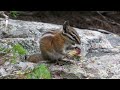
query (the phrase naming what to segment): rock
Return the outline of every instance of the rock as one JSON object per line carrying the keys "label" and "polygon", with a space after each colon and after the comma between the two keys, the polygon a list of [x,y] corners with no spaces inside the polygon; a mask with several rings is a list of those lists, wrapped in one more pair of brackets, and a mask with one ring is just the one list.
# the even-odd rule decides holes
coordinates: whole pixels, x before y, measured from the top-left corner
{"label": "rock", "polygon": [[5,62],[5,60],[1,59],[0,60],[0,65],[4,64]]}
{"label": "rock", "polygon": [[7,73],[4,68],[0,68],[0,78],[2,76],[6,76],[7,74]]}
{"label": "rock", "polygon": [[29,62],[20,62],[17,64],[12,64],[8,62],[7,62],[2,66],[0,68],[0,78],[4,78],[3,79],[5,78],[6,79],[11,77],[11,79],[16,78],[17,78],[17,74],[24,74],[25,72],[26,71],[30,69],[33,70],[36,64]]}
{"label": "rock", "polygon": [[29,68],[32,69],[34,69],[34,67],[36,64],[29,62],[19,62],[19,64],[15,65],[21,68],[21,70],[25,70],[24,71]]}
{"label": "rock", "polygon": [[[103,32],[107,32],[104,30],[100,30],[96,31],[84,29],[81,29],[75,28],[79,34],[79,35],[81,38],[81,45],[79,45],[77,46],[81,48],[81,59],[77,61],[73,61],[75,62],[71,64],[65,64],[61,66],[53,64],[47,63],[46,64],[49,68],[53,76],[53,80],[54,78],[63,79],[100,79],[109,78],[107,79],[116,78],[116,79],[120,78],[120,36],[117,35],[112,33],[101,33]],[[52,29],[57,29],[62,28],[62,26],[53,24],[38,22],[31,22],[27,21],[15,20],[9,19],[7,30],[4,29],[4,24],[6,24],[2,21],[1,20],[0,37],[0,48],[11,48],[13,44],[18,43],[22,45],[28,52],[27,55],[32,55],[36,53],[40,53],[39,48],[39,41],[42,33],[43,33]],[[12,64],[8,61],[7,61],[3,64],[1,64],[0,69],[0,77],[5,78],[16,78],[16,73],[22,72],[22,73],[26,70],[30,68],[33,69],[36,65],[40,65],[34,63],[28,62],[24,60],[23,59],[24,55],[23,57],[22,55],[19,61],[18,59],[16,64]]]}
{"label": "rock", "polygon": [[[69,73],[65,72],[62,70],[53,70],[55,71],[51,71],[53,78],[58,79],[78,79],[80,78],[73,73]],[[79,74],[79,76],[80,76],[80,75]]]}

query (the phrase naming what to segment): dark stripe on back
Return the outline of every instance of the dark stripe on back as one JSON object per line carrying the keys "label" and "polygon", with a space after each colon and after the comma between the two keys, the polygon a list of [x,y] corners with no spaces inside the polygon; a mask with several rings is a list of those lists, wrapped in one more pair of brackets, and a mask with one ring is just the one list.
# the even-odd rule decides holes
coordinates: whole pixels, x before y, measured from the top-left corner
{"label": "dark stripe on back", "polygon": [[69,33],[79,44],[79,40],[75,37],[78,36],[76,34],[72,32],[72,33],[76,35],[74,36],[70,33]]}

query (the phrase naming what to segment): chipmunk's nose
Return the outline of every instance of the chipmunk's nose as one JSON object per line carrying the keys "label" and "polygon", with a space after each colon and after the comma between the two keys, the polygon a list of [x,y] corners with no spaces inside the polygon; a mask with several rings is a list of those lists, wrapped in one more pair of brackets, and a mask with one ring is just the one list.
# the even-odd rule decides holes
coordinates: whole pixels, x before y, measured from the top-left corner
{"label": "chipmunk's nose", "polygon": [[75,49],[79,55],[81,53],[81,49],[77,47],[75,47]]}

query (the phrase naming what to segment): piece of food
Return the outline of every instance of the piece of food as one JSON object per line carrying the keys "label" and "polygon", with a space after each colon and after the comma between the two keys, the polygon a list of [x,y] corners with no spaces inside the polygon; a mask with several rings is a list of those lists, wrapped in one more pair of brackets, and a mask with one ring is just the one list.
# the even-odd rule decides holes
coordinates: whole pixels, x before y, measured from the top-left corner
{"label": "piece of food", "polygon": [[81,53],[81,49],[77,47],[75,47],[75,49],[78,55],[79,54]]}
{"label": "piece of food", "polygon": [[76,47],[74,48],[76,49],[74,49],[69,52],[68,51],[68,55],[72,56],[70,57],[77,56],[81,53],[81,52],[80,48]]}

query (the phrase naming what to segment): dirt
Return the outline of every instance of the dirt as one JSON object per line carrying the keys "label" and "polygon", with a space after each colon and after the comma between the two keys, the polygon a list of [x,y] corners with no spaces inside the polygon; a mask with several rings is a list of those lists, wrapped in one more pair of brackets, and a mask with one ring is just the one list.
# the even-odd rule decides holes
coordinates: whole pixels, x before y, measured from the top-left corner
{"label": "dirt", "polygon": [[97,11],[69,11],[18,11],[16,12],[20,14],[15,17],[8,12],[6,10],[7,16],[8,14],[10,18],[15,19],[30,21],[35,21],[48,23],[59,24],[63,24],[65,20],[69,20],[70,24],[70,25],[75,27],[84,29],[93,28],[105,29],[105,30],[118,34],[120,34],[120,29],[119,31],[120,25],[120,12],[111,11],[107,12],[107,11],[101,15],[97,13]]}

